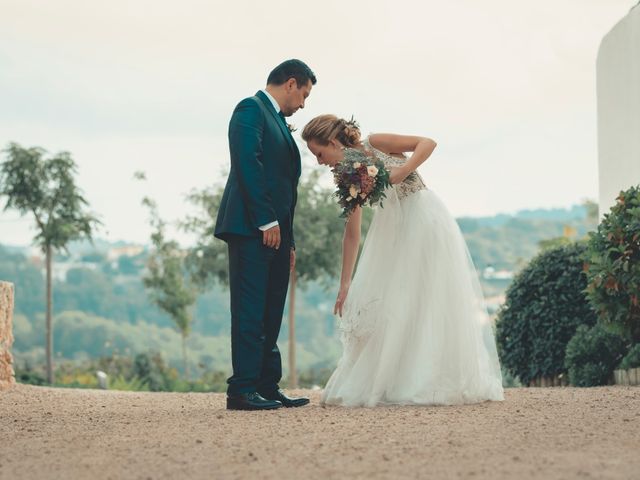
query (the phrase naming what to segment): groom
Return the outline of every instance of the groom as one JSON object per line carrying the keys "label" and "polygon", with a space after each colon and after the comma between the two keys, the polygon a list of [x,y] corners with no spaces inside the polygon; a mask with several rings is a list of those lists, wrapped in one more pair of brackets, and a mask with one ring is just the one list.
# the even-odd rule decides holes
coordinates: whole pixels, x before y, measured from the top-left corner
{"label": "groom", "polygon": [[276,343],[280,330],[290,273],[295,264],[295,246],[293,234],[293,222],[297,196],[297,186],[301,171],[300,153],[284,119],[303,107],[316,79],[314,74],[303,61],[292,59],[279,64],[269,75],[266,88],[243,100],[236,107],[229,123],[229,139],[231,166],[216,222],[215,236],[227,242],[229,255],[232,360],[233,374],[227,381],[227,410],[262,410],[307,405],[308,398],[289,398],[278,386],[282,374],[281,357]]}

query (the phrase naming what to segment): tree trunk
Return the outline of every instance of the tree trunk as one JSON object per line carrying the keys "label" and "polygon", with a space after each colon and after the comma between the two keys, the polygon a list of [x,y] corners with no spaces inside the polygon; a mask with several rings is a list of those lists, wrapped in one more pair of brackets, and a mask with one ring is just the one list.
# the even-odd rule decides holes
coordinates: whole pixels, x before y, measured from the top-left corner
{"label": "tree trunk", "polygon": [[185,373],[185,377],[188,382],[190,376],[189,373],[189,368],[187,354],[187,349],[186,344],[187,336],[186,334],[182,334],[182,341],[183,361],[183,365]]}
{"label": "tree trunk", "polygon": [[53,343],[52,310],[53,306],[52,291],[52,260],[53,254],[51,245],[47,245],[46,250],[46,360],[47,380],[49,384],[54,384],[53,361]]}
{"label": "tree trunk", "polygon": [[295,268],[291,273],[290,281],[289,296],[290,301],[289,304],[289,371],[290,373],[289,388],[297,388],[296,360],[295,353],[295,297],[297,278]]}

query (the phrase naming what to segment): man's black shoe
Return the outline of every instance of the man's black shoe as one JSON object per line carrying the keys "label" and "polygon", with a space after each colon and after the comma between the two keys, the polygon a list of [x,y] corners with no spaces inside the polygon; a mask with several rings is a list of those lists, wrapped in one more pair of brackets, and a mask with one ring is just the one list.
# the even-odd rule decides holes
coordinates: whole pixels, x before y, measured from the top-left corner
{"label": "man's black shoe", "polygon": [[276,401],[280,403],[285,407],[300,407],[309,404],[309,399],[304,397],[298,398],[289,397],[285,395],[283,391],[279,389],[272,394],[263,395],[263,397],[269,400]]}
{"label": "man's black shoe", "polygon": [[270,410],[279,408],[283,405],[281,402],[264,398],[256,392],[252,392],[231,396],[227,396],[227,410]]}

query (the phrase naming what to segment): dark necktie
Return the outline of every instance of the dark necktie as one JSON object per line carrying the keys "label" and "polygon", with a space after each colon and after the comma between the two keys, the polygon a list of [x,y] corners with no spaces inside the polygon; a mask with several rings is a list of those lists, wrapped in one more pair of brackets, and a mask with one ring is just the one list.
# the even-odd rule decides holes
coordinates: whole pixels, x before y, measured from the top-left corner
{"label": "dark necktie", "polygon": [[289,125],[287,123],[286,118],[282,111],[280,111],[279,113],[278,111],[278,116],[281,118],[284,125],[289,133],[290,135],[291,133],[289,129]]}

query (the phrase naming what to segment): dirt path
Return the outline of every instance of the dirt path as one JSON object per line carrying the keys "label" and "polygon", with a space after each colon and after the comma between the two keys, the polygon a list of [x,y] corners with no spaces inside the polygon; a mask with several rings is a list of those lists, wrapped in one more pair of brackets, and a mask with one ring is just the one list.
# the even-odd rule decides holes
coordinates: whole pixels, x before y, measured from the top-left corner
{"label": "dirt path", "polygon": [[455,407],[401,407],[368,409],[320,408],[318,392],[296,392],[312,395],[312,406],[268,412],[231,412],[224,409],[224,394],[143,393],[45,388],[20,385],[7,392],[0,392],[0,480],[52,478],[58,479],[199,479],[380,478],[567,479],[571,478],[640,479],[640,387],[628,387],[525,389],[507,389],[505,402]]}

